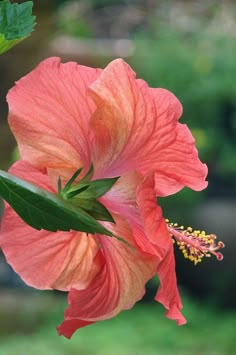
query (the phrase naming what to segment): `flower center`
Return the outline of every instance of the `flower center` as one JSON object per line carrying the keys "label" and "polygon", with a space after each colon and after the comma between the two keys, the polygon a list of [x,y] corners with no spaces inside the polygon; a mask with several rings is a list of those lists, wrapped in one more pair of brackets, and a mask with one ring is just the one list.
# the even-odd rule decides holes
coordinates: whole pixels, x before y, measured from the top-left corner
{"label": "flower center", "polygon": [[182,226],[180,226],[176,223],[170,223],[168,219],[166,220],[168,228],[174,243],[176,242],[183,254],[185,258],[186,258],[193,262],[195,265],[202,261],[204,256],[209,257],[212,255],[216,256],[217,260],[221,261],[224,258],[221,252],[218,251],[224,247],[224,243],[220,240],[216,245],[216,235],[212,234],[208,234],[204,231],[194,230],[190,227],[186,229]]}

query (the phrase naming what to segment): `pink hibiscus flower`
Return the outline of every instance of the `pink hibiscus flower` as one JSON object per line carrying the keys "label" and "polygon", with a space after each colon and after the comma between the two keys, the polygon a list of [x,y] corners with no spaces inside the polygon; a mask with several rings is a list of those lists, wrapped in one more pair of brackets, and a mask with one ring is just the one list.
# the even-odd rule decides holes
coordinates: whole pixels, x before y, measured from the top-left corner
{"label": "pink hibiscus flower", "polygon": [[[186,186],[196,190],[203,190],[207,185],[205,179],[208,169],[199,160],[192,136],[187,126],[178,122],[182,112],[181,104],[173,94],[163,89],[152,89],[142,80],[137,80],[131,68],[121,59],[114,60],[103,70],[81,66],[71,62],[63,65],[58,58],[49,58],[41,63],[36,69],[16,83],[7,96],[10,108],[9,123],[18,143],[21,159],[11,167],[10,172],[51,192],[57,193],[57,181],[60,176],[64,184],[80,166],[87,172],[92,163],[94,167],[93,180],[120,176],[114,186],[98,200],[112,213],[115,223],[100,222],[107,228],[127,241],[133,248],[107,236],[74,231],[53,233],[43,230],[38,231],[24,223],[11,207],[6,206],[1,226],[0,245],[9,263],[28,285],[41,289],[55,289],[69,292],[69,306],[65,313],[65,320],[58,328],[58,332],[69,338],[79,328],[97,321],[111,318],[122,310],[131,308],[145,293],[145,284],[157,273],[161,284],[155,299],[163,304],[167,311],[166,316],[182,324],[186,321],[180,311],[182,306],[176,283],[172,234],[179,244],[192,233],[174,227],[164,219],[161,208],[157,204],[156,197],[171,195]],[[186,256],[189,252],[196,260],[209,251],[221,258],[211,236],[193,235],[184,251]]]}

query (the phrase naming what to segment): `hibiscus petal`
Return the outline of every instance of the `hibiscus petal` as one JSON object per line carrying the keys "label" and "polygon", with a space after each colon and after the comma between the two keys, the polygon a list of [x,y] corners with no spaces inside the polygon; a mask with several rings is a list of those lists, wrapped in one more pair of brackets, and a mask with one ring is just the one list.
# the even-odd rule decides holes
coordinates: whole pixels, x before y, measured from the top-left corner
{"label": "hibiscus petal", "polygon": [[144,98],[139,89],[135,78],[135,74],[129,66],[123,60],[119,59],[110,63],[104,70],[99,79],[94,82],[90,87],[91,91],[91,95],[96,103],[97,109],[92,119],[91,124],[94,134],[94,142],[93,159],[95,166],[95,170],[106,171],[118,171],[118,175],[133,170],[135,156],[139,156],[150,134],[146,129],[153,130],[152,115],[148,115],[149,109],[145,102]]}
{"label": "hibiscus petal", "polygon": [[105,205],[108,210],[113,212],[118,213],[126,217],[126,219],[131,220],[135,217],[138,212],[138,207],[136,199],[136,191],[138,186],[142,180],[142,176],[135,172],[125,174],[120,177],[108,192],[99,199],[101,203]]}
{"label": "hibiscus petal", "polygon": [[135,74],[129,66],[123,60],[119,59],[109,64],[97,80],[91,86],[91,95],[96,103],[97,109],[91,121],[94,137],[93,159],[98,175],[120,175],[135,169],[145,175],[151,170],[155,170],[163,186],[163,195],[174,193],[186,185],[194,189],[199,190],[205,187],[206,168],[198,158],[192,135],[185,126],[177,123],[182,113],[182,106],[175,96],[169,91],[162,89],[150,89],[144,81],[135,79]]}
{"label": "hibiscus petal", "polygon": [[88,123],[91,115],[94,110],[94,104],[87,94],[87,87],[99,76],[100,70],[98,70],[78,65],[71,62],[62,65],[59,58],[49,58],[40,63],[37,68],[17,82],[15,86],[10,90],[7,98],[9,105],[9,124],[16,138],[22,158],[37,167],[41,168],[45,167],[54,168],[71,168],[78,169],[81,165],[89,169],[90,163],[89,128]]}
{"label": "hibiscus petal", "polygon": [[[99,247],[98,243],[94,236],[74,231],[66,232],[57,232],[53,233],[43,230],[38,231],[25,224],[25,223],[7,204],[2,220],[0,238],[0,246],[5,255],[8,262],[28,285],[41,289],[50,289],[67,290],[72,287],[82,289],[88,286],[102,266],[102,262],[98,255]],[[47,176],[23,161],[18,161],[9,171],[15,175],[50,191],[51,191],[49,180]]]}
{"label": "hibiscus petal", "polygon": [[161,207],[157,203],[155,188],[155,183],[153,174],[149,173],[138,187],[137,192],[137,201],[139,208],[139,210],[143,220],[144,227],[148,240],[159,248],[164,250],[168,250],[172,244],[172,241],[165,222],[162,211]]}
{"label": "hibiscus petal", "polygon": [[167,311],[166,313],[166,317],[175,320],[178,325],[182,325],[186,323],[186,320],[180,311],[183,307],[182,304],[177,287],[177,283],[175,269],[175,261],[174,257],[173,244],[172,246],[163,260],[158,266],[157,273],[160,281],[160,285],[156,295],[155,300],[161,303],[165,307]]}
{"label": "hibiscus petal", "polygon": [[[182,305],[177,287],[177,283],[175,269],[175,264],[173,244],[170,234],[168,231],[165,220],[163,217],[161,208],[157,205],[155,193],[155,182],[153,174],[149,174],[139,186],[137,192],[137,199],[145,228],[144,229],[146,237],[155,248],[154,250],[160,261],[157,268],[157,272],[161,285],[156,295],[155,299],[164,305],[167,310],[166,317],[176,320],[178,325],[184,324],[186,321],[180,311],[182,309]],[[140,241],[136,240],[140,247],[143,244],[146,249],[144,238],[143,237]]]}
{"label": "hibiscus petal", "polygon": [[[169,233],[166,227],[166,223],[163,217],[161,208],[156,203],[153,175],[148,178],[150,181],[146,183],[147,178],[143,180],[140,174],[133,172],[121,176],[115,184],[100,200],[110,211],[120,214],[126,218],[132,228],[134,237],[137,244],[141,251],[157,256],[158,256],[161,261],[163,252],[160,253],[160,247],[163,251],[166,248],[161,244],[169,240]],[[156,238],[157,232],[159,235],[158,241]],[[145,215],[145,221],[144,223],[142,216]],[[144,224],[145,226],[145,232],[144,229]]]}
{"label": "hibiscus petal", "polygon": [[207,183],[205,180],[207,173],[207,166],[201,163],[198,157],[198,153],[195,145],[195,141],[190,131],[186,125],[178,123],[176,130],[177,134],[174,142],[164,149],[159,152],[158,162],[153,163],[153,169],[155,172],[156,194],[159,196],[165,196],[176,193],[186,185],[194,190],[199,191],[207,187]]}
{"label": "hibiscus petal", "polygon": [[68,319],[70,320],[66,320],[59,326],[57,326],[58,334],[61,335],[65,336],[66,338],[70,339],[76,330],[83,327],[93,324],[95,322],[89,322],[77,319]]}
{"label": "hibiscus petal", "polygon": [[[132,229],[137,248],[139,248],[141,252],[145,252],[155,256],[159,256],[159,261],[160,259],[158,248],[157,250],[156,245],[151,242],[144,231],[144,227],[140,213],[136,195],[137,190],[143,179],[140,175],[135,172],[124,174],[124,175],[120,177],[113,187],[100,199],[103,204],[111,211],[120,214],[125,217]],[[156,226],[156,222],[154,219],[152,225]],[[159,215],[162,217],[162,214]]]}
{"label": "hibiscus petal", "polygon": [[[101,250],[105,261],[103,269],[94,279],[87,289],[79,291],[72,289],[69,294],[69,306],[65,313],[65,321],[58,327],[59,333],[70,337],[76,329],[74,329],[88,324],[85,322],[93,322],[108,319],[115,316],[122,310],[131,308],[143,295],[145,291],[145,284],[153,275],[157,266],[157,261],[153,257],[143,254],[116,240],[102,236],[99,236],[102,248]],[[112,231],[123,238],[131,244],[134,243],[131,230],[128,224],[121,217],[115,216],[116,226],[106,223],[106,227],[113,230]],[[85,324],[79,323],[84,320]],[[78,323],[74,323],[77,318]]]}

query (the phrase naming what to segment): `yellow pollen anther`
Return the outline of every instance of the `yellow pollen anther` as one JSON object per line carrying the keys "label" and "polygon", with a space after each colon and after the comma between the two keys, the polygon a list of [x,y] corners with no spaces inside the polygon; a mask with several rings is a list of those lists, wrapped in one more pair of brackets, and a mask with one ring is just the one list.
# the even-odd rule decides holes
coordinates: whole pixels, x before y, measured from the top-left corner
{"label": "yellow pollen anther", "polygon": [[194,263],[195,265],[202,261],[203,257],[209,257],[214,254],[218,260],[223,260],[223,255],[218,251],[224,247],[224,242],[220,241],[216,244],[216,235],[212,234],[208,234],[204,231],[197,230],[193,230],[192,227],[188,227],[185,230],[183,226],[180,226],[176,223],[170,223],[168,219],[166,219],[167,226],[170,233],[173,238],[176,242],[180,249],[183,254],[184,258],[188,259]]}

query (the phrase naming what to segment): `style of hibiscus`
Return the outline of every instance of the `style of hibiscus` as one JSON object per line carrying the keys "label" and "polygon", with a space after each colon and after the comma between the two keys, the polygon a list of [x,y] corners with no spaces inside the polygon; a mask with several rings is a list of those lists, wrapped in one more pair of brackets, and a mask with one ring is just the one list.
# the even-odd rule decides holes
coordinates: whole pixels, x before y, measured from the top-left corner
{"label": "style of hibiscus", "polygon": [[[206,181],[207,167],[199,159],[194,140],[187,126],[178,122],[182,112],[182,105],[171,92],[160,88],[149,88],[146,82],[136,78],[130,66],[121,59],[114,60],[104,70],[90,68],[71,62],[62,65],[59,58],[49,58],[39,64],[37,68],[16,83],[7,96],[9,107],[9,125],[17,141],[21,158],[10,169],[11,173],[54,194],[58,194],[58,180],[64,187],[79,168],[81,172],[74,183],[78,185],[93,166],[93,172],[89,178],[91,182],[101,179],[117,178],[112,187],[96,200],[112,217],[113,221],[98,221],[107,229],[123,239],[125,243],[116,238],[101,234],[74,230],[51,232],[32,228],[21,219],[10,206],[6,205],[0,232],[0,245],[8,262],[27,284],[38,289],[54,289],[69,292],[68,299],[69,305],[65,312],[65,319],[58,328],[59,334],[70,338],[77,329],[101,320],[112,318],[121,311],[132,307],[145,294],[145,285],[154,275],[158,275],[160,283],[155,299],[164,305],[167,317],[176,320],[178,326],[186,322],[181,312],[182,305],[176,281],[173,239],[178,243],[185,256],[196,263],[212,253],[222,260],[222,254],[218,251],[224,243],[215,244],[215,236],[179,227],[165,219],[157,199],[177,192],[186,186],[198,192],[208,186]],[[80,202],[76,195],[68,201],[76,206]]]}

